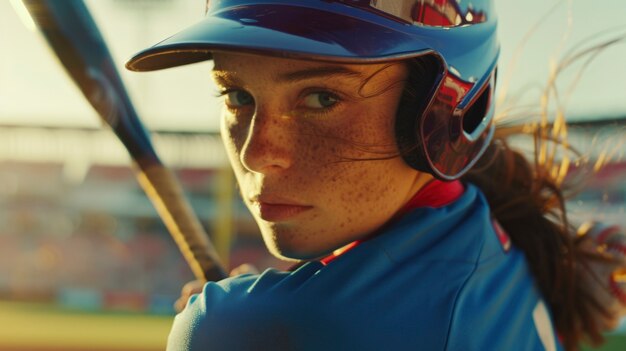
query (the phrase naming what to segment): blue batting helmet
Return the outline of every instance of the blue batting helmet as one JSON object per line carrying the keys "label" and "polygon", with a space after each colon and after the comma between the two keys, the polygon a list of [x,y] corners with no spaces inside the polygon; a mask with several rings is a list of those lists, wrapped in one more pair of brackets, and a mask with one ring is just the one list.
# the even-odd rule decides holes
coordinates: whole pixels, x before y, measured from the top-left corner
{"label": "blue batting helmet", "polygon": [[396,134],[400,150],[412,149],[410,153],[402,156],[408,164],[419,170],[428,172],[443,180],[456,179],[470,169],[486,149],[493,135],[493,102],[495,71],[499,50],[496,34],[496,20],[492,0],[207,0],[207,11],[205,19],[175,35],[137,54],[127,64],[127,68],[136,71],[149,71],[182,65],[211,59],[211,53],[217,51],[237,51],[291,58],[342,63],[372,63],[404,60],[429,56],[435,64],[432,68],[438,71],[432,87],[408,123],[404,122]]}

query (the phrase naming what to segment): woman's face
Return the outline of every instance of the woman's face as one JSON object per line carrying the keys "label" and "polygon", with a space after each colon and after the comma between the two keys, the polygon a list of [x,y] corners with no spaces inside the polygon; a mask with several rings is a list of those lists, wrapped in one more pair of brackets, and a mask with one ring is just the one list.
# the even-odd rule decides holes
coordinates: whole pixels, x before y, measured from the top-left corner
{"label": "woman's face", "polygon": [[244,200],[258,224],[271,253],[284,258],[309,259],[323,256],[374,231],[390,219],[431,177],[409,168],[399,156],[394,138],[394,117],[407,72],[404,64],[344,65],[232,53],[216,53],[213,76],[224,98],[224,109],[221,124],[222,137]]}

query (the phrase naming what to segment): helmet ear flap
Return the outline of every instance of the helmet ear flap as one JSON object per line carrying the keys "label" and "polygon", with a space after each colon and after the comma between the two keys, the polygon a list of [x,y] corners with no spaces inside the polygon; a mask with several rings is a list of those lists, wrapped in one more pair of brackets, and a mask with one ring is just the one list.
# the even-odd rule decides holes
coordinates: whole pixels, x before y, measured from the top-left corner
{"label": "helmet ear flap", "polygon": [[469,135],[475,134],[477,129],[489,115],[494,103],[493,99],[495,92],[495,87],[497,80],[497,66],[494,70],[492,75],[482,88],[481,92],[479,95],[463,115],[462,128],[465,133]]}
{"label": "helmet ear flap", "polygon": [[467,134],[472,135],[477,129],[481,124],[485,116],[487,115],[489,107],[491,103],[492,89],[490,85],[487,85],[477,98],[471,105],[468,110],[464,113],[462,117],[461,122],[462,131]]}
{"label": "helmet ear flap", "polygon": [[444,69],[442,61],[433,54],[427,54],[407,61],[409,74],[404,91],[401,97],[396,115],[395,126],[396,141],[400,154],[406,163],[413,168],[423,172],[432,173],[431,167],[428,165],[427,158],[422,146],[420,135],[420,128],[421,120],[442,79]]}
{"label": "helmet ear flap", "polygon": [[406,163],[417,170],[429,173],[439,179],[449,181],[459,178],[472,167],[487,147],[493,135],[494,127],[492,122],[494,109],[492,99],[495,80],[494,68],[484,77],[475,83],[462,80],[449,70],[441,57],[435,54],[430,54],[416,59],[420,64],[409,64],[409,78],[405,92],[401,99],[396,118],[396,139],[401,154]]}

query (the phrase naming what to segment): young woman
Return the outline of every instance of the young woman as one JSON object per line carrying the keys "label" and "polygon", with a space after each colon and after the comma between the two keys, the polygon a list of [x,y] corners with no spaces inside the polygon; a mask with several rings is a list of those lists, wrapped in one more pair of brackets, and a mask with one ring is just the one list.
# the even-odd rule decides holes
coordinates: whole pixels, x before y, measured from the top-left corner
{"label": "young woman", "polygon": [[[611,245],[622,249],[624,241],[611,229],[576,239],[565,217],[563,197],[555,179],[539,164],[529,163],[521,154],[508,148],[493,124],[493,92],[498,49],[494,5],[488,0],[475,0],[469,3],[452,0],[271,0],[224,0],[207,3],[207,19],[135,56],[127,65],[131,70],[146,71],[213,59],[213,76],[224,98],[221,133],[243,197],[259,226],[268,249],[276,256],[303,262],[289,272],[269,270],[259,275],[248,274],[206,284],[176,318],[167,346],[172,350],[543,350],[576,349],[580,340],[601,340],[600,331],[616,322],[623,302],[606,288],[614,269],[588,274],[585,258],[595,257],[607,264],[619,264],[620,254],[599,256],[595,240],[612,240]],[[605,285],[589,288],[597,277]]]}

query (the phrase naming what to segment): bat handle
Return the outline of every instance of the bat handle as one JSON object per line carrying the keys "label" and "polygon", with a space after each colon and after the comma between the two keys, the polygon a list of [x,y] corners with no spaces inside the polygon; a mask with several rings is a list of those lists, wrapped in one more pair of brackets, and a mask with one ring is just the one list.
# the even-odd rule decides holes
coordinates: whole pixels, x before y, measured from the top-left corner
{"label": "bat handle", "polygon": [[205,281],[217,281],[227,277],[216,252],[203,228],[183,194],[182,188],[173,173],[161,164],[150,166],[139,166],[137,177],[140,184],[152,202],[171,234],[196,278]]}

